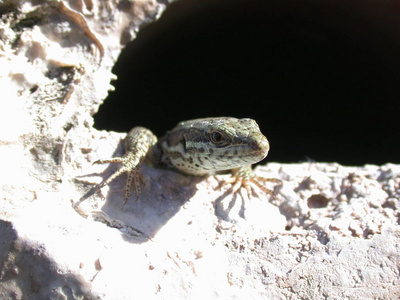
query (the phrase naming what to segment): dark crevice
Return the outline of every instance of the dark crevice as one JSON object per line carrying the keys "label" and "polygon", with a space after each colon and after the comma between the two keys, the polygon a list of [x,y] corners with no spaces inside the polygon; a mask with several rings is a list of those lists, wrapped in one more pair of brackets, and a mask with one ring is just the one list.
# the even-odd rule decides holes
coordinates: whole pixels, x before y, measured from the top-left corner
{"label": "dark crevice", "polygon": [[139,32],[137,39],[127,45],[114,68],[119,80],[113,83],[116,87],[95,116],[96,128],[126,132],[135,126],[146,126],[161,136],[179,121],[200,117],[221,116],[250,117],[256,120],[272,145],[267,161],[294,162],[309,160],[335,162],[348,165],[381,164],[388,162],[400,163],[398,125],[400,106],[398,99],[400,60],[400,40],[397,33],[400,26],[399,10],[394,1],[379,2],[367,1],[284,1],[196,1],[186,0],[171,4],[159,21],[149,25]]}

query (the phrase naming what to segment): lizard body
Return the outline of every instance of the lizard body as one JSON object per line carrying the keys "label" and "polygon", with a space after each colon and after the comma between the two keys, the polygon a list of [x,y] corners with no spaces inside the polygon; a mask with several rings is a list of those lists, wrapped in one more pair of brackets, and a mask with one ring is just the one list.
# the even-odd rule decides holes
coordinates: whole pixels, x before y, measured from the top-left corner
{"label": "lizard body", "polygon": [[126,171],[128,175],[125,192],[125,203],[131,193],[131,183],[134,183],[136,198],[140,196],[142,183],[144,183],[144,178],[141,172],[142,163],[147,163],[154,166],[170,168],[185,174],[197,176],[212,175],[225,171],[231,171],[234,179],[233,184],[234,192],[243,185],[250,194],[250,181],[266,192],[273,193],[260,184],[261,181],[279,182],[280,180],[264,178],[254,175],[251,169],[251,165],[260,161],[267,156],[269,149],[269,143],[267,139],[261,132],[257,123],[251,119],[238,119],[230,117],[219,117],[215,118],[205,118],[181,122],[159,139],[149,130],[143,127],[135,127],[130,131],[125,139],[125,156],[96,161],[95,163],[122,163],[121,167],[117,171],[82,198],[87,198]]}

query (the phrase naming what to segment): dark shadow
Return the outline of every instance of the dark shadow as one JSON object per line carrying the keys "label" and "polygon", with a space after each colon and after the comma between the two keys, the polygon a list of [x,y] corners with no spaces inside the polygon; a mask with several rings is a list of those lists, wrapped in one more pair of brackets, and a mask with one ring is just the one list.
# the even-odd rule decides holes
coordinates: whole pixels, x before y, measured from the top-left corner
{"label": "dark shadow", "polygon": [[[46,253],[46,249],[35,242],[18,237],[17,233],[10,222],[0,220],[0,234],[1,238],[0,249],[0,281],[1,293],[4,299],[30,299],[34,300],[47,299],[75,299],[79,298],[91,300],[92,299],[100,299],[100,297],[91,292],[90,283],[86,282],[81,276],[70,273],[66,274],[59,273],[57,263],[52,260]],[[19,291],[20,295],[15,295],[16,291]]]}
{"label": "dark shadow", "polygon": [[[146,180],[141,194],[137,201],[133,186],[132,187],[132,194],[124,205],[125,188],[127,177],[126,173],[118,177],[108,185],[109,191],[99,211],[86,211],[82,213],[81,207],[83,208],[85,201],[93,201],[92,197],[97,199],[102,195],[102,191],[95,186],[90,185],[90,190],[84,194],[78,202],[74,204],[75,209],[84,217],[91,215],[96,220],[104,223],[111,227],[119,229],[123,235],[123,238],[134,243],[142,243],[152,239],[160,229],[164,225],[176,214],[187,201],[193,197],[197,190],[195,185],[204,178],[202,177],[195,177],[181,174],[174,171],[151,167],[143,164],[142,169],[143,174]],[[119,168],[120,164],[116,163],[112,163],[107,166],[105,170],[101,174],[93,173],[76,177],[81,178],[91,176],[101,176],[103,181],[108,178]],[[124,151],[123,147],[124,143],[122,140],[111,157],[119,157],[123,155]]]}
{"label": "dark shadow", "polygon": [[134,243],[141,243],[152,239],[157,233],[174,215],[178,213],[182,206],[194,196],[197,190],[196,184],[204,178],[196,177],[181,174],[174,171],[149,167],[144,165],[142,169],[147,181],[138,201],[134,192],[124,205],[124,192],[126,180],[126,174],[116,179],[115,186],[112,186],[104,204],[101,209],[107,216],[116,223],[110,225],[116,227],[123,225],[120,229],[123,234],[123,238]]}

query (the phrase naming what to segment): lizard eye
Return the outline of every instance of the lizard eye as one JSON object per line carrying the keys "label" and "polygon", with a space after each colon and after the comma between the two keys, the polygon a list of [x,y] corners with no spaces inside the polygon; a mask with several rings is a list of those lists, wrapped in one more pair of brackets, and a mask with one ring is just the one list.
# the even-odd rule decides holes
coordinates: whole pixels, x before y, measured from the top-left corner
{"label": "lizard eye", "polygon": [[232,139],[229,133],[226,132],[222,130],[216,129],[211,129],[207,135],[208,138],[210,143],[212,143],[214,147],[220,148],[225,147],[230,144]]}
{"label": "lizard eye", "polygon": [[222,137],[221,133],[217,132],[213,132],[211,136],[212,142],[217,143],[221,142],[223,137]]}

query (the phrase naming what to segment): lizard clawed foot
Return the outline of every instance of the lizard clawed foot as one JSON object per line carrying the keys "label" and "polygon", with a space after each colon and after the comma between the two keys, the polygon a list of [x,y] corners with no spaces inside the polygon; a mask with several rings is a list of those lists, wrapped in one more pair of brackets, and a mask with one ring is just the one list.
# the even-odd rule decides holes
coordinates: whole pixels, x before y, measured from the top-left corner
{"label": "lizard clawed foot", "polygon": [[264,184],[268,182],[276,183],[281,186],[282,181],[278,179],[272,178],[267,178],[260,176],[254,174],[250,168],[246,168],[242,169],[236,169],[232,171],[232,179],[221,182],[218,188],[222,188],[225,184],[231,184],[230,192],[236,195],[236,194],[240,193],[243,199],[243,195],[240,191],[244,187],[247,193],[247,197],[250,199],[254,192],[256,195],[257,193],[254,187],[258,187],[260,189],[265,193],[274,197],[276,196],[273,190],[267,188]]}
{"label": "lizard clawed foot", "polygon": [[142,187],[145,183],[145,177],[143,176],[140,162],[136,165],[133,163],[129,155],[125,155],[127,156],[103,160],[97,160],[92,164],[116,163],[120,163],[123,165],[108,178],[98,185],[95,192],[99,190],[110,183],[116,178],[127,171],[127,178],[125,190],[124,205],[125,205],[127,201],[131,194],[131,185],[133,182],[136,196],[136,201],[137,201],[142,191]]}
{"label": "lizard clawed foot", "polygon": [[142,191],[142,187],[145,183],[145,178],[142,174],[141,168],[141,164],[136,165],[132,164],[132,159],[128,156],[124,156],[122,157],[117,157],[109,159],[95,161],[93,164],[118,163],[122,164],[120,168],[116,171],[109,177],[103,181],[87,193],[80,199],[80,203],[81,202],[89,197],[93,195],[100,190],[105,186],[109,184],[123,173],[127,172],[127,178],[125,190],[124,206],[131,194],[131,184],[133,183],[135,188],[136,200],[137,201]]}
{"label": "lizard clawed foot", "polygon": [[83,196],[80,200],[81,202],[94,194],[102,188],[112,182],[117,177],[126,172],[128,172],[125,190],[124,205],[125,205],[131,193],[131,186],[133,181],[137,201],[139,197],[146,180],[142,173],[142,166],[148,154],[153,155],[152,150],[157,141],[156,136],[148,130],[142,127],[134,127],[129,133],[125,139],[125,155],[121,157],[117,157],[109,159],[99,160],[96,161],[92,164],[118,163],[122,164],[120,168],[97,186]]}
{"label": "lizard clawed foot", "polygon": [[[268,182],[282,184],[281,180],[273,178],[265,178],[254,174],[250,168],[232,170],[232,177],[227,180],[222,181],[216,177],[216,180],[219,181],[218,190],[227,184],[231,185],[216,201],[216,211],[218,215],[227,220],[232,221],[232,213],[236,210],[238,214],[241,218],[246,219],[245,213],[246,207],[246,203],[254,194],[258,194],[256,189],[260,189],[265,193],[275,198],[275,193],[270,189],[263,185]],[[239,195],[242,200],[240,207],[235,204]],[[232,195],[232,199],[227,202],[223,200],[229,195]]]}

